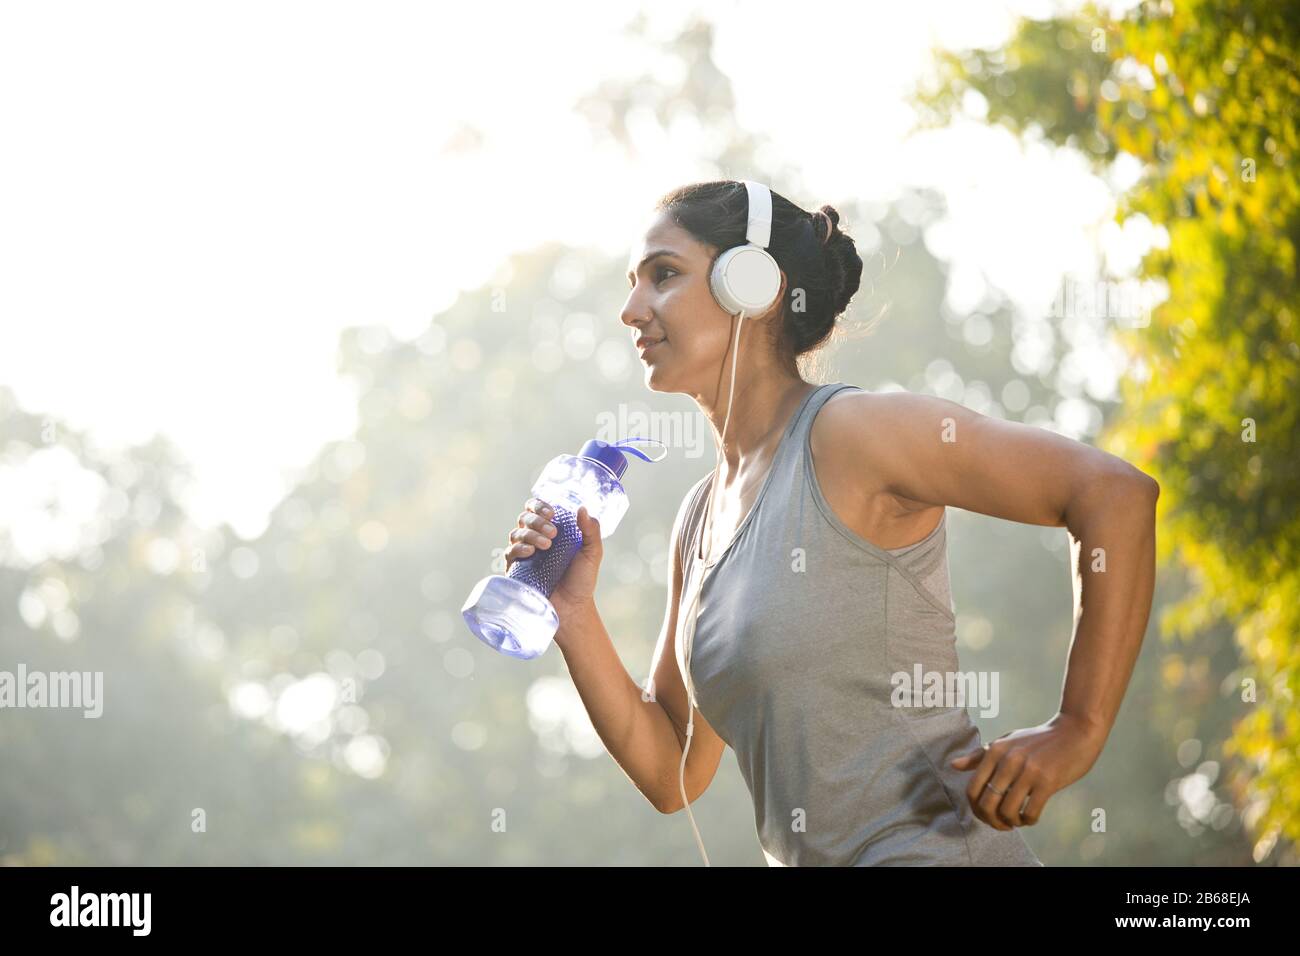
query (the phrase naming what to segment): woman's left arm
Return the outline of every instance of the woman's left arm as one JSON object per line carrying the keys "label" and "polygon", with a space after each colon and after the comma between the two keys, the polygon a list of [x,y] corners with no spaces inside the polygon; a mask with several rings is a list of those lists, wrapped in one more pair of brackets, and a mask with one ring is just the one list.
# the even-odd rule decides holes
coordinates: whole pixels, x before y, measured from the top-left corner
{"label": "woman's left arm", "polygon": [[1067,528],[1072,540],[1075,623],[1059,712],[1044,724],[1011,732],[952,763],[958,769],[974,771],[966,792],[977,816],[998,830],[1037,823],[1048,797],[1082,777],[1097,759],[1113,725],[1139,653],[1151,607],[1155,573],[1155,505],[1160,489],[1155,480],[1116,456],[1041,428],[984,416],[949,400],[906,392],[878,393],[854,392],[827,404],[822,413],[840,450],[836,456],[878,476],[878,487],[910,501],[956,507],[1018,522]]}

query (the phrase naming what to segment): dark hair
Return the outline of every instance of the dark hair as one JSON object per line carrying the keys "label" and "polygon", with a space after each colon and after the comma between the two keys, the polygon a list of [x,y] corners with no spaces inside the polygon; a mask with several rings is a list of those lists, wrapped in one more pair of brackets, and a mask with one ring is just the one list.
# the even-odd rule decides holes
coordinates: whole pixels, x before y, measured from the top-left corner
{"label": "dark hair", "polygon": [[[860,284],[863,265],[851,236],[838,229],[839,213],[828,204],[811,214],[772,190],[772,220],[769,250],[788,280],[782,303],[782,317],[776,343],[781,362],[794,371],[798,357],[823,345],[834,330],[836,318],[845,310]],[[678,225],[700,241],[717,249],[717,254],[746,241],[748,196],[744,183],[730,179],[689,184],[670,191],[655,204],[655,211],[667,211]],[[798,303],[795,297],[799,289],[803,291]]]}

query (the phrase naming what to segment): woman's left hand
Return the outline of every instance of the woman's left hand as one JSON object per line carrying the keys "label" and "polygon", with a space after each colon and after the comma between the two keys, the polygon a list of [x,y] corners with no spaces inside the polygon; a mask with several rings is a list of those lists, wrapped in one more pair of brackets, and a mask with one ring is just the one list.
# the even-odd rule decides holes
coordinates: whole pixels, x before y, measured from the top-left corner
{"label": "woman's left hand", "polygon": [[999,831],[1037,823],[1049,798],[1087,773],[1100,754],[1105,735],[1076,717],[1059,713],[1044,725],[1008,732],[980,750],[951,761],[951,766],[959,770],[975,770],[966,793],[977,817]]}

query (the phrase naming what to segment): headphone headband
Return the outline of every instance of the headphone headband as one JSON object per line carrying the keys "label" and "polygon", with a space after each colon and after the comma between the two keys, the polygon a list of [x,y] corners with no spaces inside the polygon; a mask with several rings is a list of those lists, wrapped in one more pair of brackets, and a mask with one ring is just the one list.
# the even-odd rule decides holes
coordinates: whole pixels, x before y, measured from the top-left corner
{"label": "headphone headband", "polygon": [[770,243],[773,214],[772,193],[766,185],[753,180],[743,180],[747,194],[747,210],[746,241],[721,253],[714,262],[709,281],[715,300],[729,314],[751,316],[760,314],[775,302],[780,288],[781,274],[779,266],[766,247]]}
{"label": "headphone headband", "polygon": [[764,185],[754,181],[744,180],[748,196],[748,222],[746,236],[747,241],[766,249],[770,241],[772,214],[772,202],[770,190]]}

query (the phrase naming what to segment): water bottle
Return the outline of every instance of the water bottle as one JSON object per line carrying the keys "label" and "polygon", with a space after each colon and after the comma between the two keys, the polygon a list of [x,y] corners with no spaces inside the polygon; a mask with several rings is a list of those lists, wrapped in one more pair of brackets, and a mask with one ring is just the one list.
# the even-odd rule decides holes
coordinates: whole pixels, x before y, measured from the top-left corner
{"label": "water bottle", "polygon": [[659,462],[625,443],[652,439],[628,438],[611,445],[596,439],[586,442],[576,456],[563,454],[548,462],[532,489],[532,494],[555,508],[549,520],[558,530],[549,547],[512,563],[506,575],[493,574],[477,582],[461,610],[471,631],[492,648],[519,659],[532,659],[546,651],[560,623],[549,596],[584,543],[575,516],[582,505],[599,521],[602,541],[614,532],[630,505],[620,480],[628,465],[624,452],[629,452],[648,462]]}

